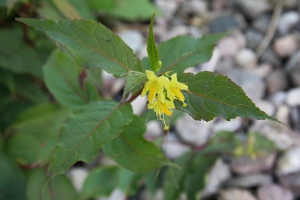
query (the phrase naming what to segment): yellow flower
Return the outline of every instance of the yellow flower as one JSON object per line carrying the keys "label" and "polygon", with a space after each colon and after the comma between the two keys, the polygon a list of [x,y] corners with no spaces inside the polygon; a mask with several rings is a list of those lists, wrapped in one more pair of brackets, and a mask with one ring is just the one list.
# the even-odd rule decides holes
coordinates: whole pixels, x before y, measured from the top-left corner
{"label": "yellow flower", "polygon": [[146,75],[148,79],[148,80],[145,85],[141,94],[141,96],[143,96],[149,91],[148,97],[148,101],[151,103],[153,102],[157,95],[162,94],[163,94],[164,88],[164,87],[169,81],[167,77],[163,76],[157,77],[153,71],[146,70]]}
{"label": "yellow flower", "polygon": [[[166,88],[167,93],[167,97],[172,101],[175,99],[177,99],[183,102],[184,102],[185,98],[181,91],[182,90],[188,90],[188,86],[184,84],[177,81],[177,73],[173,73],[175,74],[171,75],[171,81],[165,86]],[[186,103],[183,103],[184,107],[186,106]]]}
{"label": "yellow flower", "polygon": [[164,129],[167,130],[169,129],[168,126],[166,126],[164,118],[164,114],[168,116],[171,116],[172,114],[172,109],[176,108],[173,102],[166,99],[165,98],[165,93],[162,93],[164,94],[158,96],[156,100],[156,101],[153,102],[148,104],[148,109],[153,109],[156,114],[157,118],[163,121],[165,126]]}

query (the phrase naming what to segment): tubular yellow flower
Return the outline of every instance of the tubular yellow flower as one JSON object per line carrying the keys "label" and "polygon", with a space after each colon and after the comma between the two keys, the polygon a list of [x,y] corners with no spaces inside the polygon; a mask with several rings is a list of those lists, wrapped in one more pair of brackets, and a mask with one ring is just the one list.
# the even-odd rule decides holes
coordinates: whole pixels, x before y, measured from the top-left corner
{"label": "tubular yellow flower", "polygon": [[164,88],[165,85],[169,82],[168,78],[167,78],[164,76],[157,77],[153,71],[146,70],[146,75],[148,79],[148,80],[145,85],[141,94],[141,96],[143,96],[149,91],[148,97],[148,101],[151,103],[152,103],[158,94],[163,94]]}
{"label": "tubular yellow flower", "polygon": [[[188,90],[188,86],[184,84],[177,81],[177,73],[173,73],[175,74],[171,75],[171,81],[165,86],[166,88],[167,93],[167,97],[172,101],[175,99],[177,99],[183,102],[184,102],[185,98],[181,91],[182,90]],[[184,108],[186,105],[186,103],[184,103]]]}

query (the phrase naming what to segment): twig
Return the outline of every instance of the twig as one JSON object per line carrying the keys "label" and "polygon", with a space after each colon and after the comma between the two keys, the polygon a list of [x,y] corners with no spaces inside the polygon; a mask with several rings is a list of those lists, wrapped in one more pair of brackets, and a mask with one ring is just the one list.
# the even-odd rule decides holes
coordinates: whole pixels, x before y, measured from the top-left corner
{"label": "twig", "polygon": [[279,18],[281,14],[283,6],[283,4],[284,0],[277,0],[276,3],[274,11],[272,17],[270,25],[268,29],[267,33],[264,38],[260,44],[257,48],[256,50],[257,58],[259,58],[263,53],[269,45],[275,33],[277,25],[278,25]]}

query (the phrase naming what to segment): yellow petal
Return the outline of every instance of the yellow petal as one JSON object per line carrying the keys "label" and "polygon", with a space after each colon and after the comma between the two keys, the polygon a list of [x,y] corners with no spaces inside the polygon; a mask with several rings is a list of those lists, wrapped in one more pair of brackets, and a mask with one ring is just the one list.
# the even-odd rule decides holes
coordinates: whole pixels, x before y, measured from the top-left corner
{"label": "yellow petal", "polygon": [[146,75],[148,79],[149,80],[153,81],[157,79],[157,78],[154,72],[149,70],[146,70]]}

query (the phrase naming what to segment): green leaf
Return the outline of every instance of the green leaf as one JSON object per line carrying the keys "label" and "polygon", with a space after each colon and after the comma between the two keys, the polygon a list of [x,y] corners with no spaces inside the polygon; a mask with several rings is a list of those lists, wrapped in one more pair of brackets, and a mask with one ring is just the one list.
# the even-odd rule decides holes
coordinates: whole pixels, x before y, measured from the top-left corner
{"label": "green leaf", "polygon": [[77,0],[69,0],[69,1],[76,10],[80,15],[82,19],[95,20],[96,20],[95,16],[93,14],[90,9],[87,1]]}
{"label": "green leaf", "polygon": [[188,85],[189,92],[185,91],[183,93],[186,99],[187,107],[183,107],[181,102],[177,101],[174,102],[177,110],[178,109],[188,113],[190,115],[196,120],[202,120],[209,121],[218,116],[220,116],[225,119],[228,120],[235,118],[238,116],[246,118],[251,117],[255,119],[261,120],[268,119],[273,121],[280,122],[278,120],[268,115],[255,106],[255,104],[248,98],[243,90],[237,85],[227,77],[220,75],[215,74],[211,72],[205,71],[206,72],[201,72],[195,75],[190,73],[178,75],[178,81],[185,83]]}
{"label": "green leaf", "polygon": [[192,162],[186,172],[186,176],[184,182],[185,190],[189,199],[197,199],[196,194],[200,192],[205,188],[206,182],[206,176],[218,157],[218,155],[208,156],[201,154],[199,154],[194,157]]}
{"label": "green leaf", "polygon": [[13,136],[9,137],[6,143],[6,151],[13,157],[22,165],[33,165],[40,166],[46,164],[50,160],[52,152],[55,146],[58,134],[59,129],[70,112],[70,110],[62,107],[58,105],[48,103],[35,106],[28,109],[15,118],[15,122],[5,131],[9,134],[13,132]]}
{"label": "green leaf", "polygon": [[141,84],[147,81],[147,76],[143,73],[130,70],[126,75],[126,83],[122,97],[122,98],[124,101],[126,97],[129,92],[136,87]]}
{"label": "green leaf", "polygon": [[172,167],[168,168],[165,175],[164,183],[163,187],[164,193],[164,200],[171,200],[178,199],[179,196],[182,191],[184,191],[184,182],[186,174],[186,172],[190,165],[194,156],[193,153],[187,153],[182,156],[178,158],[173,162],[180,167],[180,169]]}
{"label": "green leaf", "polygon": [[70,2],[67,0],[52,0],[52,1],[58,10],[66,17],[70,19],[80,19],[81,17],[80,15]]}
{"label": "green leaf", "polygon": [[44,33],[51,39],[56,41],[62,45],[66,46],[71,54],[74,56],[77,63],[86,68],[93,68],[95,67],[104,69],[104,70],[117,76],[127,73],[129,70],[133,70],[143,72],[144,70],[142,65],[139,59],[127,45],[116,35],[103,25],[94,21],[80,20],[38,20],[21,18],[17,20],[31,26]]}
{"label": "green leaf", "polygon": [[[26,193],[26,196],[28,200],[38,200],[42,199],[43,200],[64,199],[70,199],[74,200],[78,199],[78,195],[71,183],[69,179],[64,175],[59,175],[50,180],[44,186],[45,180],[46,182],[47,177],[42,169],[38,169],[31,172],[28,178]],[[40,196],[40,192],[41,194],[41,199]]]}
{"label": "green leaf", "polygon": [[0,31],[0,67],[11,71],[17,73],[24,73],[33,75],[39,78],[43,77],[42,76],[42,66],[43,60],[39,56],[38,52],[34,49],[28,45],[24,43],[22,34],[20,30],[16,29],[7,29]]}
{"label": "green leaf", "polygon": [[80,107],[98,99],[98,93],[95,87],[92,86],[88,83],[84,83],[83,77],[80,76],[84,69],[80,67],[73,61],[71,57],[66,54],[62,53],[55,49],[44,66],[44,76],[45,82],[48,88],[55,97],[57,99],[63,104],[73,108],[80,108]]}
{"label": "green leaf", "polygon": [[149,29],[149,33],[147,41],[147,51],[151,67],[152,71],[156,72],[155,73],[160,70],[161,64],[160,67],[158,63],[159,59],[159,55],[157,47],[155,43],[153,31],[153,27],[155,15],[155,13],[154,13],[151,20]]}
{"label": "green leaf", "polygon": [[59,174],[64,173],[77,161],[89,162],[98,155],[98,150],[106,143],[119,135],[123,130],[123,126],[130,123],[132,119],[132,109],[129,103],[120,107],[115,101],[99,101],[98,102],[94,102],[84,107],[67,118],[64,125],[61,127],[58,141],[54,151],[52,159],[48,168],[48,173],[52,176]]}
{"label": "green leaf", "polygon": [[147,0],[124,0],[120,1],[110,0],[90,0],[90,4],[92,8],[103,11],[109,15],[116,17],[130,20],[143,19],[147,19],[151,18],[152,14],[155,13],[161,13],[160,10]]}
{"label": "green leaf", "polygon": [[124,131],[122,132],[118,138],[116,138],[103,146],[103,150],[107,156],[111,157],[112,159],[125,168],[135,172],[146,172],[151,171],[160,167],[164,165],[170,164],[170,162],[158,148],[153,144],[142,137],[146,130],[146,127],[144,122],[136,116],[134,116],[132,122],[124,127]]}
{"label": "green leaf", "polygon": [[90,199],[95,198],[101,196],[109,196],[118,184],[119,176],[119,168],[115,166],[108,166],[100,168],[94,170],[89,174],[84,183],[82,191],[82,195],[81,199],[85,200],[86,199]]}
{"label": "green leaf", "polygon": [[86,70],[87,76],[87,81],[94,85],[97,89],[101,91],[103,88],[102,71],[102,69],[98,68],[91,68],[93,69]]}
{"label": "green leaf", "polygon": [[26,184],[25,186],[26,181],[24,176],[21,171],[13,160],[7,156],[1,153],[0,154],[0,161],[1,159],[0,166],[0,199],[7,200],[24,200],[25,194],[25,190]]}
{"label": "green leaf", "polygon": [[[224,34],[217,34],[204,36],[200,38],[194,38],[187,36],[178,36],[166,41],[159,44],[158,46],[158,50],[160,54],[160,61],[162,61],[162,66],[160,70],[160,75],[168,71],[171,71],[175,73],[183,72],[186,68],[193,67],[198,64],[203,63],[209,61],[212,55],[215,43],[227,35],[226,33]],[[148,58],[144,58],[143,63],[145,69],[150,69],[148,62]]]}

